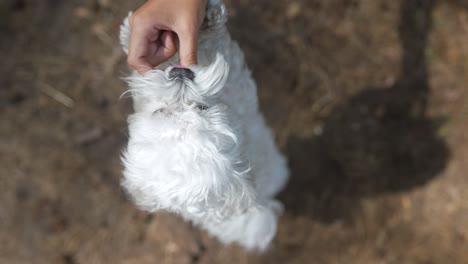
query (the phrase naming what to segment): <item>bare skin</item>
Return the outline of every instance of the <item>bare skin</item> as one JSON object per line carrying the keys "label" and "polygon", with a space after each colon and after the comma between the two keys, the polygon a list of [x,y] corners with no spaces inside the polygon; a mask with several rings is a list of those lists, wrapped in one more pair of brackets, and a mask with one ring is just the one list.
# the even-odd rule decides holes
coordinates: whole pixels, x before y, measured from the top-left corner
{"label": "bare skin", "polygon": [[142,74],[172,57],[179,48],[180,62],[183,68],[197,63],[197,42],[199,29],[203,21],[207,0],[148,0],[145,4],[138,9],[132,16],[130,20],[131,34],[127,61],[130,66]]}

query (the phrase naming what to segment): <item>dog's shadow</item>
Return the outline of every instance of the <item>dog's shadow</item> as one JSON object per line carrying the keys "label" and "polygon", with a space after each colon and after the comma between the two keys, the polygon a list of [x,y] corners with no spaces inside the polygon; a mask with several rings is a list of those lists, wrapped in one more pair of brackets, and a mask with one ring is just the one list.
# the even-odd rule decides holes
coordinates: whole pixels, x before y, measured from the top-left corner
{"label": "dog's shadow", "polygon": [[446,143],[436,134],[439,123],[426,117],[426,105],[429,92],[428,75],[426,59],[424,54],[431,25],[431,15],[435,1],[403,1],[401,7],[399,35],[403,51],[400,79],[390,87],[385,87],[366,89],[351,98],[344,104],[335,108],[327,119],[323,127],[323,134],[311,141],[304,141],[293,137],[288,140],[287,153],[292,171],[291,181],[281,197],[289,211],[309,215],[316,219],[327,222],[348,218],[359,200],[364,197],[370,197],[385,193],[406,191],[423,185],[438,175],[445,166],[450,153]]}
{"label": "dog's shadow", "polygon": [[291,171],[289,184],[279,197],[284,202],[287,213],[305,215],[313,219],[329,223],[350,217],[361,198],[377,196],[384,193],[401,192],[422,186],[438,175],[446,165],[450,152],[446,143],[437,134],[439,123],[426,117],[426,104],[429,91],[427,63],[424,52],[427,45],[431,24],[431,13],[434,7],[434,0],[423,0],[419,1],[402,1],[400,18],[399,35],[403,51],[400,79],[390,87],[377,87],[365,89],[334,109],[325,121],[322,134],[309,140],[301,139],[293,136],[288,138],[286,150]]}
{"label": "dog's shadow", "polygon": [[322,221],[328,222],[349,217],[358,200],[364,197],[370,197],[385,193],[406,191],[423,185],[438,175],[445,166],[450,153],[446,143],[436,134],[439,123],[426,117],[426,105],[429,92],[428,75],[426,59],[424,54],[431,25],[431,15],[435,1],[402,1],[399,34],[403,51],[400,79],[390,87],[366,89],[351,98],[344,104],[335,108],[325,122],[322,135],[309,142],[294,138],[289,139],[287,148],[292,174],[291,181],[281,197],[289,211],[309,215]]}

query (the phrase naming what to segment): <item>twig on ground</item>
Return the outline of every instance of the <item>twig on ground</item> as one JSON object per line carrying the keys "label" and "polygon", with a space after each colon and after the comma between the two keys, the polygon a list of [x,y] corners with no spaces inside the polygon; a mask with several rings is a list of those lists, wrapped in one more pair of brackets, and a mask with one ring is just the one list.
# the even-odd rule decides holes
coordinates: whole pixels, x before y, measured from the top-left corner
{"label": "twig on ground", "polygon": [[74,100],[62,92],[47,84],[43,83],[41,89],[42,92],[53,99],[60,103],[69,108],[72,108],[74,105]]}

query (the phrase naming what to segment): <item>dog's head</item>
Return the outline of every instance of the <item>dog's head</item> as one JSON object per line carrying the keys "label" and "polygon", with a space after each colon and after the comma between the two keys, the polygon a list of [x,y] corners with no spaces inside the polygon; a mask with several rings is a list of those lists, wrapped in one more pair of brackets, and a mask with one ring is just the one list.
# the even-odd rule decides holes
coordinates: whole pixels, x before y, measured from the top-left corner
{"label": "dog's head", "polygon": [[169,67],[165,70],[152,70],[143,75],[135,74],[127,79],[134,102],[136,112],[129,117],[130,140],[124,159],[126,169],[123,185],[132,195],[135,201],[141,208],[152,211],[162,207],[173,211],[186,210],[180,208],[192,208],[193,213],[207,212],[211,208],[217,208],[220,214],[231,214],[227,211],[237,210],[246,203],[238,201],[251,201],[251,190],[244,178],[248,165],[241,161],[241,153],[238,147],[242,136],[230,114],[229,108],[223,104],[220,95],[228,76],[228,66],[221,55],[217,55],[215,61],[208,66],[193,65],[188,68]]}
{"label": "dog's head", "polygon": [[145,119],[146,124],[153,124],[152,133],[161,138],[166,137],[171,138],[185,135],[189,133],[199,133],[203,131],[215,132],[219,130],[226,130],[222,133],[228,133],[229,128],[222,126],[228,122],[226,114],[226,107],[220,100],[220,93],[224,86],[228,75],[229,67],[221,55],[217,55],[213,63],[208,66],[195,65],[185,68],[171,66],[164,70],[152,70],[142,75],[136,73],[131,77],[126,78],[130,87],[129,91],[134,99],[134,107],[136,112],[130,119]]}

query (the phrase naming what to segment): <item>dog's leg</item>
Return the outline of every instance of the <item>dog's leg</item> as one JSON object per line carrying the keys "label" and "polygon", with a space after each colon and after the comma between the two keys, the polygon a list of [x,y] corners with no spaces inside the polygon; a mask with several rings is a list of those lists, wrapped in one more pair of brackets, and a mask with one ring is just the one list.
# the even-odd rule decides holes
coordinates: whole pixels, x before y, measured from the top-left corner
{"label": "dog's leg", "polygon": [[283,189],[287,181],[288,175],[288,171],[285,157],[279,152],[275,144],[272,131],[266,125],[266,124],[259,112],[250,118],[247,126],[247,146],[252,169],[252,173],[255,177],[256,190],[259,197],[268,198],[274,197],[276,195]]}

